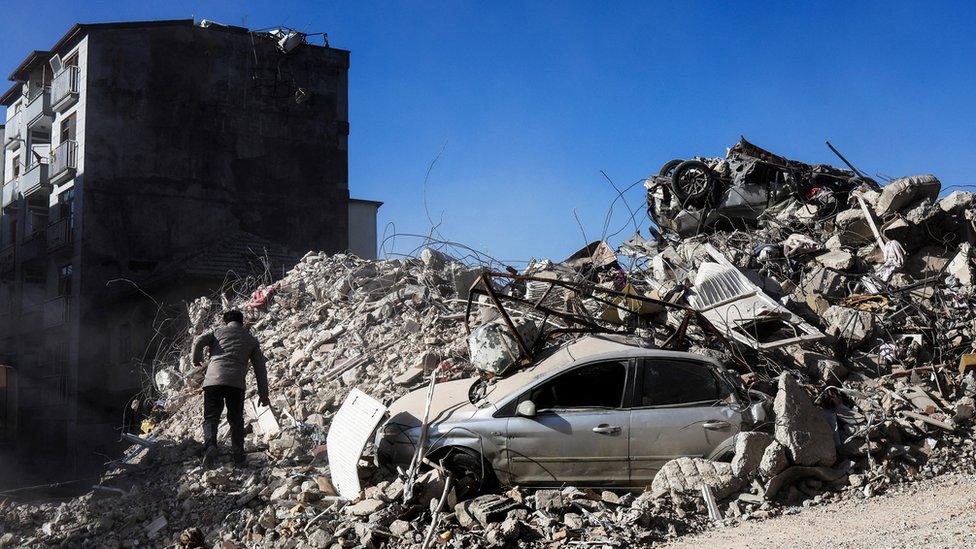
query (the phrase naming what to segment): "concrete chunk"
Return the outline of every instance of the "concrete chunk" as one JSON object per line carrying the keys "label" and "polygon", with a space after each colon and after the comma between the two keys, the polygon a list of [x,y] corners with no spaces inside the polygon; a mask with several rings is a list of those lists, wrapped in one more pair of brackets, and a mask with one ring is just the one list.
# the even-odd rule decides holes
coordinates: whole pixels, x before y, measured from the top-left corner
{"label": "concrete chunk", "polygon": [[518,507],[517,502],[505,496],[494,494],[486,494],[473,499],[466,508],[467,512],[483,526],[504,520],[508,512]]}
{"label": "concrete chunk", "polygon": [[387,504],[380,499],[365,499],[345,509],[347,513],[355,516],[367,516],[379,510]]}
{"label": "concrete chunk", "polygon": [[789,466],[789,460],[786,448],[778,442],[772,441],[765,449],[763,453],[759,464],[758,471],[764,478],[771,478],[783,471]]}
{"label": "concrete chunk", "polygon": [[770,435],[760,432],[742,432],[735,435],[735,454],[731,463],[732,473],[737,477],[744,479],[749,479],[756,473],[765,449],[773,440]]}
{"label": "concrete chunk", "polygon": [[816,261],[826,268],[841,271],[849,271],[853,269],[855,265],[855,258],[853,254],[842,249],[834,249],[823,254],[816,256]]}
{"label": "concrete chunk", "polygon": [[793,377],[785,372],[779,376],[778,391],[774,401],[775,425],[775,439],[786,448],[789,456],[795,465],[815,465],[832,466],[836,460],[836,451],[832,430],[819,407],[815,406],[806,392]]}
{"label": "concrete chunk", "polygon": [[[515,337],[503,322],[492,322],[480,326],[474,329],[468,338],[469,354],[471,358],[471,363],[479,370],[493,374],[500,375],[517,362],[522,352]],[[524,320],[515,325],[526,347],[531,348],[538,332],[536,325],[530,320]]]}
{"label": "concrete chunk", "polygon": [[945,212],[955,215],[976,207],[976,193],[968,191],[954,191],[939,201],[938,206]]}
{"label": "concrete chunk", "polygon": [[924,198],[937,199],[941,188],[941,182],[933,175],[917,175],[897,179],[885,186],[874,208],[877,215],[882,217],[892,214],[913,203]]}
{"label": "concrete chunk", "polygon": [[731,464],[716,462],[701,458],[693,458],[683,457],[667,462],[658,472],[652,482],[652,495],[656,498],[669,494],[673,495],[697,495],[702,484],[708,485],[717,499],[723,499],[736,491],[743,485],[743,481],[733,475]]}
{"label": "concrete chunk", "polygon": [[839,339],[845,340],[852,345],[860,344],[873,334],[875,327],[874,318],[871,313],[855,309],[832,305],[826,311],[823,316],[823,320],[827,323],[827,334]]}
{"label": "concrete chunk", "polygon": [[874,240],[874,236],[869,223],[863,212],[860,208],[853,208],[841,212],[836,216],[834,221],[836,230],[841,244],[849,246],[859,246]]}

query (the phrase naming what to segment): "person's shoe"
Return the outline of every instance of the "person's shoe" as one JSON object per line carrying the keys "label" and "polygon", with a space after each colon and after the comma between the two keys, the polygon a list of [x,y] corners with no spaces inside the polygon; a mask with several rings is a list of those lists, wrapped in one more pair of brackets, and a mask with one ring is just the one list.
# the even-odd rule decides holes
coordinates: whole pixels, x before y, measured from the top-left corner
{"label": "person's shoe", "polygon": [[202,465],[204,470],[208,470],[213,469],[217,456],[217,448],[213,446],[209,446],[205,449],[202,461]]}
{"label": "person's shoe", "polygon": [[235,454],[233,457],[233,463],[235,467],[239,468],[243,468],[247,467],[247,462],[246,458],[244,454]]}

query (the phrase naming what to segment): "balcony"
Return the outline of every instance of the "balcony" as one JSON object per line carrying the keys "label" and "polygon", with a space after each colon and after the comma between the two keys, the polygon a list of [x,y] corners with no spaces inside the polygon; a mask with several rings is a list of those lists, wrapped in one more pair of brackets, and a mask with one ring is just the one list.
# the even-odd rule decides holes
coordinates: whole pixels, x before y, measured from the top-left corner
{"label": "balcony", "polygon": [[20,189],[24,197],[28,197],[41,192],[49,192],[51,188],[49,177],[49,166],[46,158],[40,160],[32,158],[33,162],[20,177]]}
{"label": "balcony", "polygon": [[16,178],[4,184],[2,190],[2,208],[6,208],[12,205],[15,205],[21,196],[19,178]]}
{"label": "balcony", "polygon": [[52,152],[51,157],[50,181],[52,185],[61,183],[69,180],[74,177],[77,169],[78,159],[78,142],[71,140],[64,142],[60,145]]}
{"label": "balcony", "polygon": [[47,248],[49,252],[57,250],[70,245],[73,241],[74,235],[74,225],[72,217],[68,217],[50,224],[47,229]]}
{"label": "balcony", "polygon": [[19,148],[23,142],[21,124],[22,112],[17,112],[8,119],[4,131],[4,141],[6,149],[13,151]]}
{"label": "balcony", "polygon": [[22,113],[27,128],[39,125],[50,127],[53,120],[53,111],[51,107],[51,95],[49,86],[35,88],[29,102]]}
{"label": "balcony", "polygon": [[80,85],[80,71],[78,66],[67,66],[53,78],[51,97],[52,106],[55,111],[61,112],[75,103],[79,97]]}
{"label": "balcony", "polygon": [[60,296],[44,303],[43,312],[43,326],[46,328],[54,328],[68,323],[70,316],[71,303],[70,296]]}

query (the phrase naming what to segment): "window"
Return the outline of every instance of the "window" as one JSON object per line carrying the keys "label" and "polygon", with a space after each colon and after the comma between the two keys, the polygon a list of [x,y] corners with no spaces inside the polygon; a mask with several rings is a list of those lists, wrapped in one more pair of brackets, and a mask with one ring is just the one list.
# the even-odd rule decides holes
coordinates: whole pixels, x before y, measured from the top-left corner
{"label": "window", "polygon": [[12,156],[12,180],[20,176],[21,171],[20,154]]}
{"label": "window", "polygon": [[579,408],[616,408],[621,406],[626,378],[626,364],[621,362],[605,362],[583,366],[558,376],[531,391],[530,398],[535,404],[537,410]]}
{"label": "window", "polygon": [[74,187],[63,192],[58,195],[58,210],[59,220],[63,220],[68,219],[69,226],[73,228],[74,196]]}
{"label": "window", "polygon": [[64,143],[67,141],[74,140],[76,136],[76,117],[75,113],[73,113],[66,117],[61,121],[60,130],[60,143]]}
{"label": "window", "polygon": [[58,284],[58,296],[70,296],[72,292],[72,286],[73,268],[72,264],[66,264],[59,269]]}
{"label": "window", "polygon": [[30,207],[27,213],[26,220],[26,234],[30,235],[34,235],[46,229],[48,217],[48,207]]}
{"label": "window", "polygon": [[64,66],[72,66],[77,67],[79,63],[79,55],[77,51],[68,57],[64,62]]}
{"label": "window", "polygon": [[639,406],[662,406],[704,402],[714,402],[723,398],[718,381],[711,371],[705,365],[684,361],[677,360],[673,361],[646,361],[643,371],[643,385]]}

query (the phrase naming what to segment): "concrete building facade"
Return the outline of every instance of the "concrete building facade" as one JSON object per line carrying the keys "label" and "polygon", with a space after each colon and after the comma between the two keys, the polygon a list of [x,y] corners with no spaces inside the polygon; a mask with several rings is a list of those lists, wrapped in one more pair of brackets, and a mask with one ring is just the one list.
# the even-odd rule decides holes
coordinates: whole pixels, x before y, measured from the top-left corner
{"label": "concrete building facade", "polygon": [[[0,101],[8,110],[3,134],[4,170],[0,224],[0,414],[0,450],[30,462],[32,471],[46,478],[78,474],[100,464],[119,438],[127,407],[144,383],[148,365],[159,351],[157,320],[183,301],[214,290],[228,277],[268,268],[277,276],[309,250],[341,251],[370,245],[349,234],[351,210],[357,225],[369,227],[369,213],[349,200],[347,159],[348,119],[347,86],[349,51],[308,43],[284,49],[273,35],[228,26],[177,20],[76,25],[48,51],[33,51],[10,77],[15,83]],[[371,209],[375,252],[375,207]]]}

